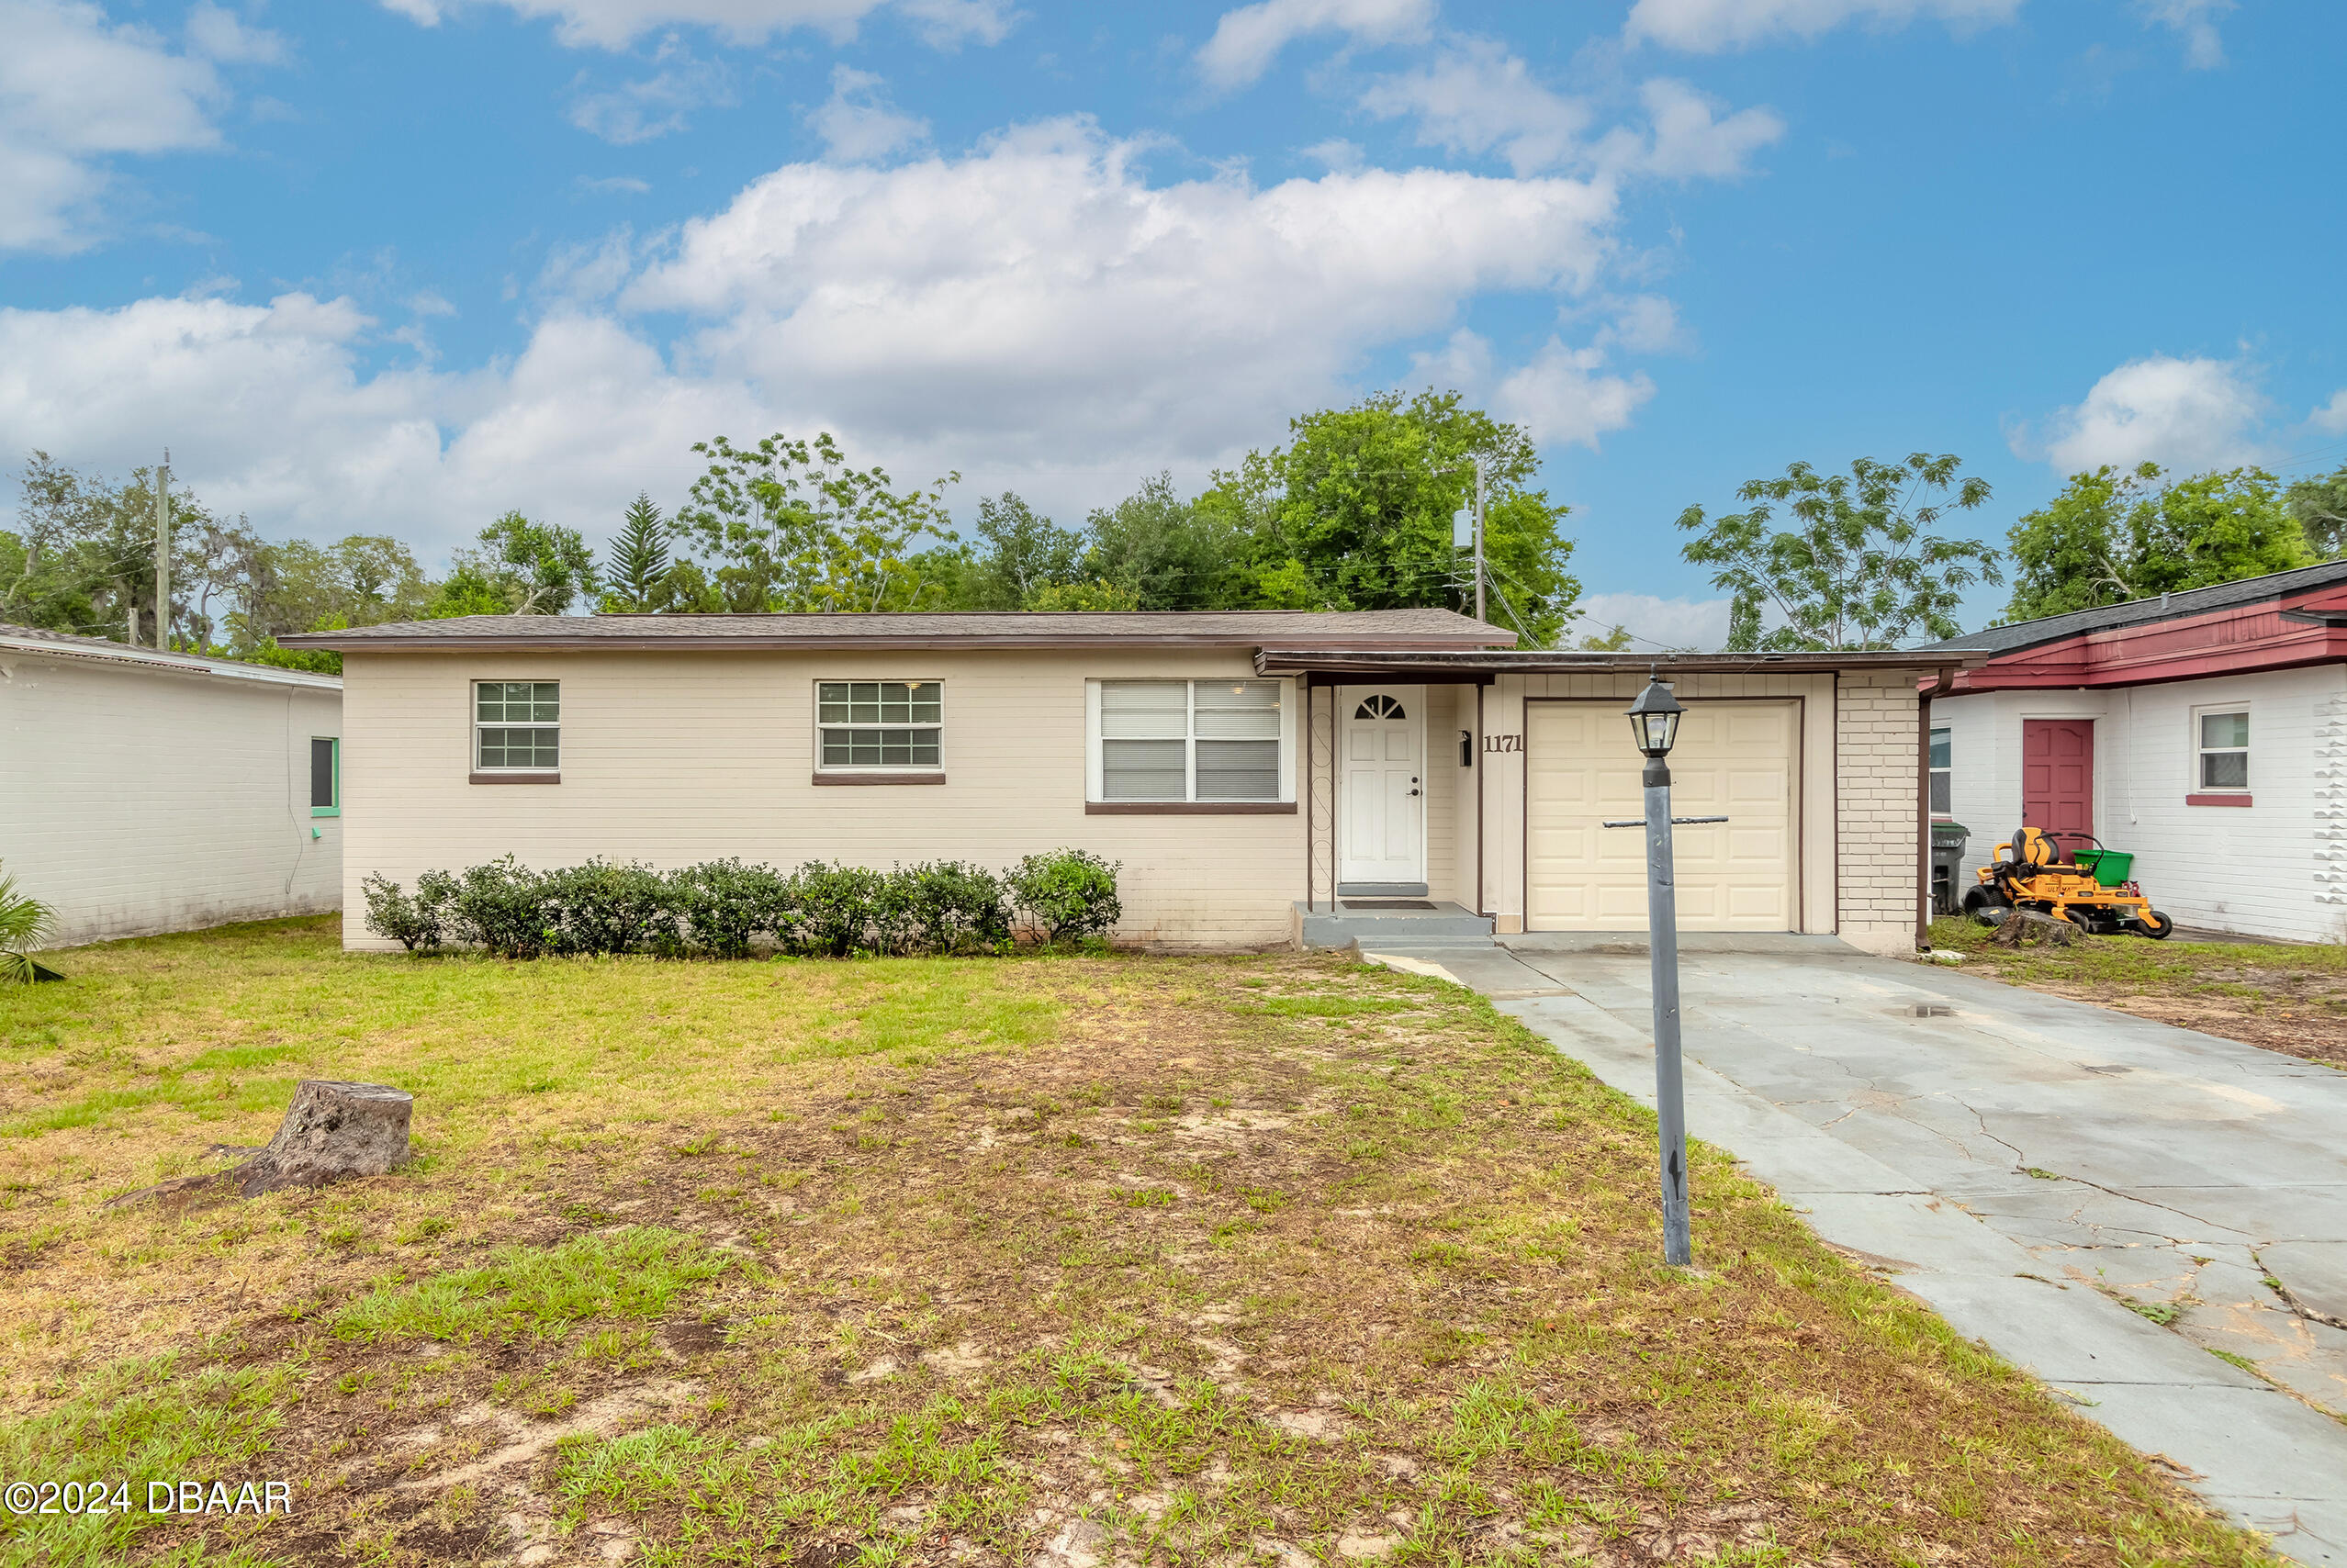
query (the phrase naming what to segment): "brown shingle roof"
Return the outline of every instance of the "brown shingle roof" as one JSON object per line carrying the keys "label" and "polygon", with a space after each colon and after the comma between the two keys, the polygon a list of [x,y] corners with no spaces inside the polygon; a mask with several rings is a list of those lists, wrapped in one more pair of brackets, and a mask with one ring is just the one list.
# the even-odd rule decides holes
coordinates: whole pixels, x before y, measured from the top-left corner
{"label": "brown shingle roof", "polygon": [[1515,635],[1445,609],[1413,608],[1359,611],[982,612],[545,616],[490,615],[392,623],[282,637],[282,645],[361,651],[628,649],[679,651],[699,648],[841,649],[937,645],[979,648],[1131,645],[1441,648],[1467,650],[1514,644]]}

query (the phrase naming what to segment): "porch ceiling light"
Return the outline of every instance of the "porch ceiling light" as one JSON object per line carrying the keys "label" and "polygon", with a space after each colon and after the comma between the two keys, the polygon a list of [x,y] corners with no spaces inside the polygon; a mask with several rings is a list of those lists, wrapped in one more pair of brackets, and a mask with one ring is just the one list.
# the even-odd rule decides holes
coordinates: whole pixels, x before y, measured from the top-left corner
{"label": "porch ceiling light", "polygon": [[1661,759],[1671,751],[1684,710],[1656,674],[1650,674],[1650,683],[1626,711],[1634,729],[1634,743],[1641,753],[1652,759]]}

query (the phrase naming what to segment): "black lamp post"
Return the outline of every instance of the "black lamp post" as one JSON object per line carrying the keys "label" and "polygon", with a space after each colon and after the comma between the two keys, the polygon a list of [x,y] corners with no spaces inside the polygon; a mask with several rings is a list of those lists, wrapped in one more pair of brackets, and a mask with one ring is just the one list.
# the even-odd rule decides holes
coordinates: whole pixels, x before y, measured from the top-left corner
{"label": "black lamp post", "polygon": [[1661,1194],[1667,1263],[1681,1267],[1692,1262],[1682,1071],[1669,772],[1666,764],[1684,710],[1656,674],[1628,710],[1637,748],[1647,759],[1642,775],[1649,875],[1649,943],[1654,1019]]}

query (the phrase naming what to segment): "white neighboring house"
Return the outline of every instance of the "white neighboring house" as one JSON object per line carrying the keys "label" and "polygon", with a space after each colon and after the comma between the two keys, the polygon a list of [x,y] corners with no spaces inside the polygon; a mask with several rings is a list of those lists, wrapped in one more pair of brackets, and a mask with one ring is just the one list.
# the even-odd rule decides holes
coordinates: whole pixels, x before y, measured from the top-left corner
{"label": "white neighboring house", "polygon": [[339,908],[341,898],[341,680],[329,677],[178,654],[0,623],[0,866],[23,892],[56,907],[59,946]]}
{"label": "white neighboring house", "polygon": [[1930,708],[1932,814],[1965,824],[1971,835],[1957,891],[2019,826],[2094,835],[2107,847],[2135,853],[2134,874],[2154,904],[2184,927],[2290,940],[2347,941],[2347,560],[1983,631],[1945,645],[1989,650],[1987,662],[1961,673]]}

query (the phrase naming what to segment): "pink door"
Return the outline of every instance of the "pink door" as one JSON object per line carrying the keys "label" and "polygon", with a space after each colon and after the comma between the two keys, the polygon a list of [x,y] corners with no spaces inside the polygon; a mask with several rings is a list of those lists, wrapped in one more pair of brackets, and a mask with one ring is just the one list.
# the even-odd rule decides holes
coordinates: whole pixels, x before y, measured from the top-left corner
{"label": "pink door", "polygon": [[2094,722],[2090,720],[2027,720],[2023,721],[2024,823],[2051,834],[2092,834],[2094,828]]}

